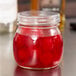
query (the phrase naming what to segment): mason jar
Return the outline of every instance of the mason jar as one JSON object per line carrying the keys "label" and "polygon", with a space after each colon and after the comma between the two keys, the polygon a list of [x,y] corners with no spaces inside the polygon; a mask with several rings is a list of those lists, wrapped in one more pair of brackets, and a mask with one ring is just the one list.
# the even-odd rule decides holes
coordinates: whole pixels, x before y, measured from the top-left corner
{"label": "mason jar", "polygon": [[43,69],[48,69],[53,68],[57,66],[58,66],[61,61],[63,53],[63,42],[61,34],[58,28],[58,26],[60,22],[60,15],[57,13],[51,12],[49,16],[49,14],[45,14],[45,13],[41,11],[37,12],[38,13],[34,15],[34,14],[32,15],[30,11],[25,11],[27,12],[20,12],[18,16],[18,27],[14,37],[13,43],[13,47],[14,57],[18,65],[23,68],[30,69],[34,69],[38,70]]}

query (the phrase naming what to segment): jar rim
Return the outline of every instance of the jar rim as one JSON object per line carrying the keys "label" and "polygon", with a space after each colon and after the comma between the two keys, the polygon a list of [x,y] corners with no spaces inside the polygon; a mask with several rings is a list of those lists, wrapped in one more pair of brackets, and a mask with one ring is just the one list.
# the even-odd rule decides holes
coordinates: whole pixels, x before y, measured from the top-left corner
{"label": "jar rim", "polygon": [[60,20],[60,14],[55,12],[47,12],[47,13],[43,11],[35,11],[32,13],[36,14],[35,13],[38,15],[33,15],[32,16],[31,11],[22,11],[24,12],[19,12],[18,15],[18,20],[17,18],[18,24],[27,25],[37,26],[35,25],[42,26],[43,25],[44,26],[49,24],[50,26],[57,25],[59,24]]}

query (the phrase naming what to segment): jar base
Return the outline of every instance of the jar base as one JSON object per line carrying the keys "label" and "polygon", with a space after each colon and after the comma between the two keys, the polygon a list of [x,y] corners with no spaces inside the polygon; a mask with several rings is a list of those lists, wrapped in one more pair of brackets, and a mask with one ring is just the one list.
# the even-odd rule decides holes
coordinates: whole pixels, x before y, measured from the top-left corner
{"label": "jar base", "polygon": [[59,64],[52,67],[42,68],[37,68],[25,67],[18,64],[18,66],[24,69],[33,70],[45,70],[52,69],[60,65],[62,63],[59,63]]}

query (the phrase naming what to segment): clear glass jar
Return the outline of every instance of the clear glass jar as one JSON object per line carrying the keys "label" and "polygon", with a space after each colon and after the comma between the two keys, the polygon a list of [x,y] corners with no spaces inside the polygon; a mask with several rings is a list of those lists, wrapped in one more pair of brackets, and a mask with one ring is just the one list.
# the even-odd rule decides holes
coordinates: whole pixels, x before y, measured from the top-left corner
{"label": "clear glass jar", "polygon": [[42,12],[37,12],[37,15],[33,15],[32,17],[31,12],[27,11],[29,12],[22,12],[19,14],[18,21],[18,28],[15,35],[13,42],[13,46],[14,56],[16,61],[18,65],[24,68],[31,69],[47,69],[55,67],[59,64],[62,58],[63,48],[63,42],[61,34],[58,28],[59,22],[60,22],[59,18],[59,14],[57,13],[52,12],[50,17],[49,14],[45,14],[45,13],[41,11]]}

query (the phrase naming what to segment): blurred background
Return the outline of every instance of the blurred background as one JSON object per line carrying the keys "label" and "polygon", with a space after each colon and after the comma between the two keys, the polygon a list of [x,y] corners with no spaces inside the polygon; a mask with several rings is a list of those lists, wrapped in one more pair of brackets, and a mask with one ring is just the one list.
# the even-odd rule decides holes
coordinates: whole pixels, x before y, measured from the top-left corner
{"label": "blurred background", "polygon": [[[76,7],[76,0],[65,0],[66,2],[66,7],[65,11],[66,15],[66,18],[75,18],[76,16],[76,9],[75,11]],[[18,9],[19,11],[28,10],[30,9],[30,0],[18,0],[18,7],[19,5]],[[47,2],[47,0],[44,1]],[[25,4],[26,4],[26,5],[25,6]]]}

